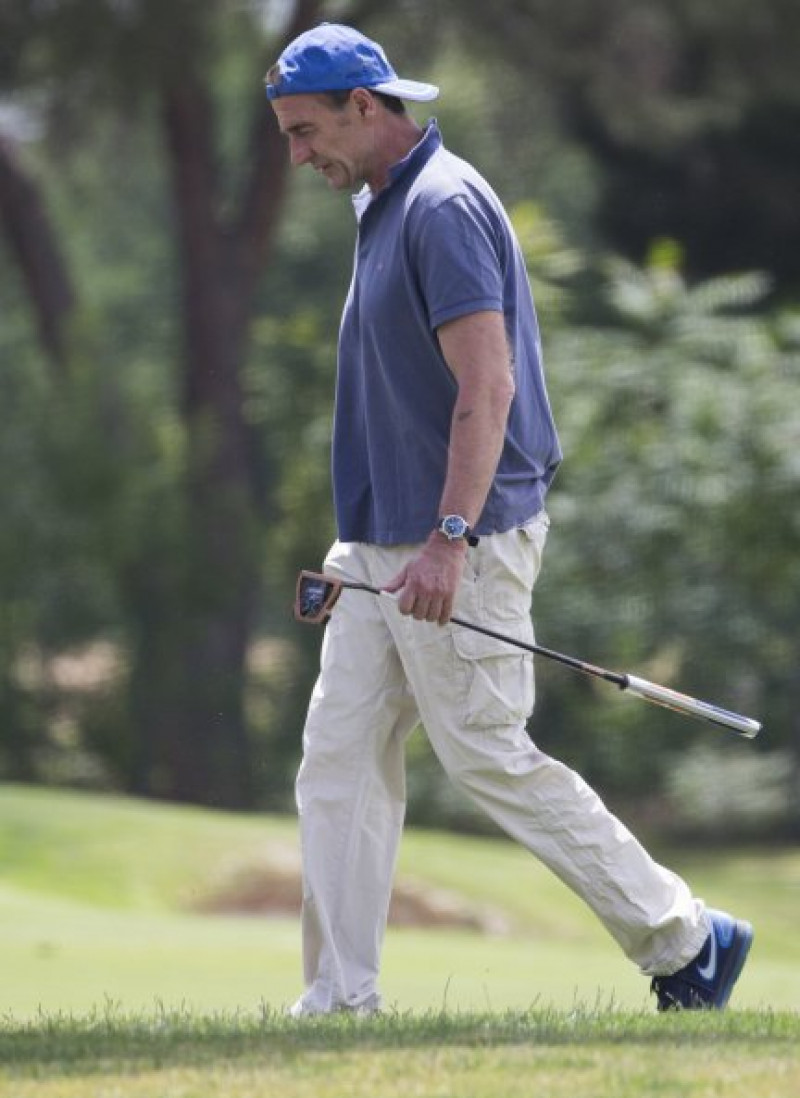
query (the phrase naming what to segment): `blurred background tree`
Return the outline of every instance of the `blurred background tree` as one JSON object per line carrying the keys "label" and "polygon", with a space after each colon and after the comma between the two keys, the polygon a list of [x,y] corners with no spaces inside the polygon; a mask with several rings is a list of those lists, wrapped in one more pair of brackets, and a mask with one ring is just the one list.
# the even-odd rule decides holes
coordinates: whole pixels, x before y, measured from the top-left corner
{"label": "blurred background tree", "polygon": [[682,242],[687,273],[693,278],[749,268],[771,271],[778,285],[796,289],[800,280],[800,223],[800,88],[795,61],[800,34],[800,10],[794,0],[771,0],[756,6],[741,0],[654,0],[633,4],[623,0],[576,0],[568,5],[552,0],[514,0],[489,6],[477,0],[456,0],[449,7],[465,42],[499,73],[513,70],[521,80],[509,103],[503,94],[503,76],[494,86],[500,97],[498,125],[504,126],[509,145],[536,142],[536,133],[527,124],[531,102],[542,98],[551,105],[560,131],[577,141],[597,168],[598,189],[591,222],[599,240],[641,263],[655,237],[669,237]]}
{"label": "blurred background tree", "polygon": [[[398,68],[443,85],[437,111],[450,147],[477,163],[510,207],[524,244],[542,320],[551,393],[568,457],[551,496],[551,549],[535,604],[543,643],[666,681],[766,718],[769,734],[747,757],[769,795],[742,816],[743,830],[798,829],[798,622],[798,283],[797,12],[793,3],[602,2],[403,0],[217,0],[201,6],[182,0],[8,0],[0,11],[0,417],[0,776],[86,784],[218,805],[289,807],[305,703],[315,671],[320,635],[293,627],[288,614],[296,570],[319,563],[333,535],[327,465],[336,332],[351,261],[354,227],[349,201],[300,173],[288,186],[286,153],[263,98],[262,75],[289,37],[324,17],[353,22],[386,43]],[[540,664],[536,740],[581,769],[607,793],[662,821],[715,799],[699,786],[695,728]],[[422,736],[410,746],[412,818],[476,827],[471,811],[450,794]],[[710,740],[721,765],[740,766],[742,744]]]}
{"label": "blurred background tree", "polygon": [[[172,379],[181,431],[179,463],[163,520],[138,525],[139,549],[118,562],[119,592],[127,607],[131,655],[130,696],[139,788],[177,798],[230,805],[249,804],[251,768],[243,710],[244,665],[257,605],[261,521],[270,507],[260,442],[244,418],[241,382],[256,284],[270,252],[285,189],[286,167],[277,131],[254,73],[265,68],[277,42],[267,39],[255,45],[250,30],[256,14],[224,2],[196,6],[183,0],[112,4],[99,0],[66,0],[48,5],[19,4],[9,12],[8,41],[15,44],[9,81],[29,94],[23,113],[34,115],[69,161],[82,144],[85,157],[102,146],[97,127],[109,119],[116,128],[138,111],[134,126],[157,131],[163,146],[157,153],[172,200],[173,312],[178,318],[178,365]],[[44,194],[5,145],[4,219],[37,313],[44,347],[59,363],[87,352],[87,342],[64,332],[79,325],[81,313]],[[296,4],[285,33],[294,37],[315,19],[319,5],[306,0]],[[54,265],[62,276],[55,291],[50,284]],[[138,322],[153,323],[144,311]]]}

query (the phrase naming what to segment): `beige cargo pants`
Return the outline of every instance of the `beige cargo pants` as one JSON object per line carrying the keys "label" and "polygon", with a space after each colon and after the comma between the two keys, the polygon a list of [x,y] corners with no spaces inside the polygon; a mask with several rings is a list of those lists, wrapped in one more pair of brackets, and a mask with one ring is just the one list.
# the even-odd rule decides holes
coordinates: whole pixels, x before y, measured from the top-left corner
{"label": "beige cargo pants", "polygon": [[[371,1009],[380,1003],[377,985],[382,944],[405,807],[404,741],[420,720],[448,776],[509,834],[539,859],[588,904],[627,955],[646,974],[670,974],[696,956],[708,933],[703,907],[680,878],[656,863],[578,775],[537,749],[524,729],[534,703],[533,658],[524,652],[456,626],[441,627],[402,616],[391,600],[345,589],[325,630],[320,674],[312,695],[303,741],[304,754],[296,789],[300,820],[304,881],[302,924],[306,991],[293,1012],[318,1013],[345,1007]],[[530,613],[532,590],[540,565],[549,521],[542,514],[524,528],[484,538],[470,551],[455,614],[526,640],[534,639]],[[325,572],[380,587],[394,577],[419,547],[386,548],[336,542],[325,562]]]}

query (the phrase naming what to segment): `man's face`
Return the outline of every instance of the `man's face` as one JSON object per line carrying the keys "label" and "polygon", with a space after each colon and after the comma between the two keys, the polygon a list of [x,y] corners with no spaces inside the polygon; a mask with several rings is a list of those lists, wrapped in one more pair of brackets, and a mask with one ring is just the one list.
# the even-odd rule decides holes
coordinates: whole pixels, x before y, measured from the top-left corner
{"label": "man's face", "polygon": [[309,164],[317,171],[323,174],[332,188],[353,190],[368,176],[369,130],[363,123],[363,115],[358,109],[352,97],[342,108],[337,107],[320,95],[303,94],[282,97],[271,101],[281,131],[289,140],[291,163],[295,166]]}

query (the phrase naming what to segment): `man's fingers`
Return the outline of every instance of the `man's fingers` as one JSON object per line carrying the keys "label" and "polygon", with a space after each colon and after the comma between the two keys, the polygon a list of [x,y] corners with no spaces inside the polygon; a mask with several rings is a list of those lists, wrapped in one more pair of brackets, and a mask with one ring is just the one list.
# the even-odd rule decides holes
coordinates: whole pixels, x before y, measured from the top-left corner
{"label": "man's fingers", "polygon": [[440,600],[425,593],[416,591],[412,585],[406,585],[403,590],[398,603],[398,607],[401,613],[412,616],[419,621],[437,621],[440,613]]}
{"label": "man's fingers", "polygon": [[413,599],[411,607],[409,611],[416,620],[421,621],[430,621],[435,620],[433,616],[435,612],[436,605],[434,600],[423,594],[417,594]]}
{"label": "man's fingers", "polygon": [[401,600],[399,604],[401,612],[411,614],[416,620],[445,625],[449,621],[451,613],[451,601],[438,596],[428,597],[424,595],[418,595],[414,596],[410,594],[407,600]]}
{"label": "man's fingers", "polygon": [[451,618],[453,606],[452,600],[446,599],[443,603],[437,620],[439,625],[443,626],[447,625]]}
{"label": "man's fingers", "polygon": [[445,625],[450,621],[463,566],[463,559],[459,553],[458,558],[452,558],[452,551],[446,547],[428,546],[416,558],[409,562],[400,574],[383,588],[388,593],[399,593],[397,604],[401,614],[413,616],[415,620]]}

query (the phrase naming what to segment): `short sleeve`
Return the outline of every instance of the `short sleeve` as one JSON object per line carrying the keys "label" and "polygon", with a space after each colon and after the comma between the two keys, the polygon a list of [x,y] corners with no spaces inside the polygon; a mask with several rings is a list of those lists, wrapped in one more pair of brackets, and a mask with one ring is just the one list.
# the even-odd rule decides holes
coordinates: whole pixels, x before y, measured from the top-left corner
{"label": "short sleeve", "polygon": [[431,330],[435,330],[444,323],[460,316],[484,310],[503,311],[504,297],[503,290],[505,257],[501,227],[496,224],[496,214],[478,199],[460,193],[428,209],[417,234],[413,257],[415,273],[425,304]]}

